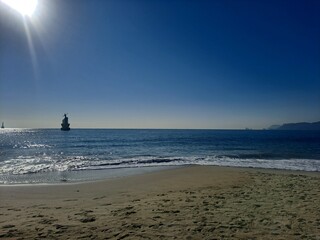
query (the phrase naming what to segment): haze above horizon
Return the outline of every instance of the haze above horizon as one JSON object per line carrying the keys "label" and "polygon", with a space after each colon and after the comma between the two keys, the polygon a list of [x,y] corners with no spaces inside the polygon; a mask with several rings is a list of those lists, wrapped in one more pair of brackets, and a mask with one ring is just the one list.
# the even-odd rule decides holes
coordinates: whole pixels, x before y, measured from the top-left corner
{"label": "haze above horizon", "polygon": [[40,0],[32,16],[23,16],[0,0],[0,122],[4,121],[8,127],[35,128],[59,128],[63,113],[69,112],[71,128],[140,128],[221,129],[266,128],[271,125],[292,122],[315,122],[320,120],[320,14],[320,1],[277,1],[273,0],[253,1],[218,0],[214,1],[172,1],[160,0],[150,1]]}

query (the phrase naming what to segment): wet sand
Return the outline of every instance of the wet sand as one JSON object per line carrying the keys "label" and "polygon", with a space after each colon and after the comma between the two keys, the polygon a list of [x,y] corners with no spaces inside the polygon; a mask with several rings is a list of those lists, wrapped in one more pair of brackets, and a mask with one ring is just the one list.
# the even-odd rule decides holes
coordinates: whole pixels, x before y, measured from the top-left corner
{"label": "wet sand", "polygon": [[306,173],[285,171],[199,166],[190,166],[122,178],[89,183],[33,186],[0,186],[0,239],[156,239],[320,239],[320,173]]}

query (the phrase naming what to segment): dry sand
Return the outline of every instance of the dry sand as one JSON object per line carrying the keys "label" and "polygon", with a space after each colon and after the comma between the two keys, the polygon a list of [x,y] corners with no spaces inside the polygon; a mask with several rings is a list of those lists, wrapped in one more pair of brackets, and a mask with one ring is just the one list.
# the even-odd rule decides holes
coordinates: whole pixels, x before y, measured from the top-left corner
{"label": "dry sand", "polygon": [[274,171],[247,169],[199,166],[191,166],[123,178],[90,183],[34,186],[0,186],[0,239],[160,239],[320,239],[320,173],[304,173],[284,171]]}

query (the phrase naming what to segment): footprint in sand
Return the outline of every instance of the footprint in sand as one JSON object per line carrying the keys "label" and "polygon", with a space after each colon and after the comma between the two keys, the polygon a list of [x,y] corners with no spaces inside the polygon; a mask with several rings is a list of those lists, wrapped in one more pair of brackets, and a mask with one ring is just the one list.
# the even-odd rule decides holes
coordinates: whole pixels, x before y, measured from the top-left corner
{"label": "footprint in sand", "polygon": [[78,199],[68,199],[64,200],[64,202],[74,201],[78,201]]}
{"label": "footprint in sand", "polygon": [[106,198],[106,196],[103,196],[99,197],[93,198],[93,200],[97,200]]}
{"label": "footprint in sand", "polygon": [[3,229],[6,229],[15,227],[15,225],[9,224],[2,226]]}
{"label": "footprint in sand", "polygon": [[84,223],[93,222],[97,219],[93,216],[87,216],[85,217],[80,219],[80,222]]}

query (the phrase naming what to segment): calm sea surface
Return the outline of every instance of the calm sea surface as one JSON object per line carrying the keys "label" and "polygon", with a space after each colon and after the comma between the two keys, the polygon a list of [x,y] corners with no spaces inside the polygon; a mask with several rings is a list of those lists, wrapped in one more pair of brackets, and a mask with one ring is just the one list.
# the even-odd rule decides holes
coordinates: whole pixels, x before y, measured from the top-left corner
{"label": "calm sea surface", "polygon": [[138,172],[147,172],[155,169],[193,164],[204,165],[233,166],[284,169],[310,171],[320,171],[320,132],[304,131],[255,131],[233,130],[134,130],[100,129],[73,129],[68,132],[52,129],[1,129],[0,134],[0,184],[37,183],[73,182],[91,180],[134,174]]}

